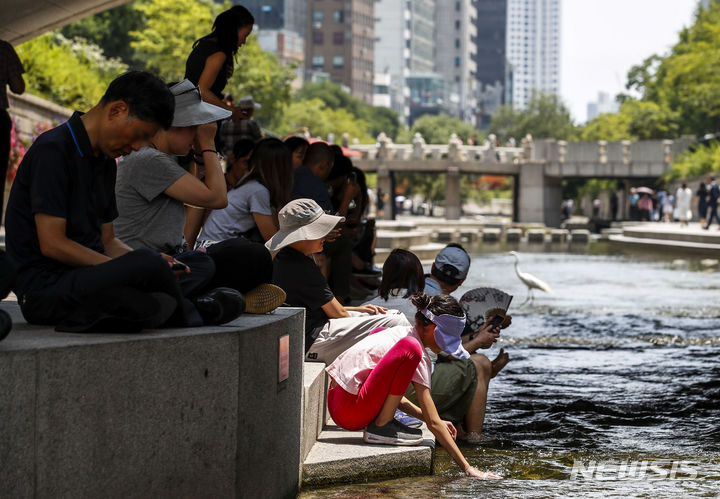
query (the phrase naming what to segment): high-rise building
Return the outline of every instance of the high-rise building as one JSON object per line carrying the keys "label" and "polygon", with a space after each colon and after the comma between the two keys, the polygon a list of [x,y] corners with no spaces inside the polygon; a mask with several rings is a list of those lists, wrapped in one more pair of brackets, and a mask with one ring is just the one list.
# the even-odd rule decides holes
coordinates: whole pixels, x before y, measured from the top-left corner
{"label": "high-rise building", "polygon": [[256,24],[260,30],[280,30],[284,29],[296,32],[304,37],[307,25],[307,2],[294,0],[234,0],[232,3],[242,5],[250,10],[254,17]]}
{"label": "high-rise building", "polygon": [[436,0],[416,0],[411,2],[400,0],[377,0],[375,6],[376,11],[374,59],[377,93],[376,102],[385,102],[389,96],[391,108],[395,110],[407,125],[410,120],[411,95],[408,79],[411,75],[433,73],[435,68],[435,18]]}
{"label": "high-rise building", "polygon": [[296,76],[292,83],[292,88],[297,89],[301,88],[304,80],[304,38],[294,31],[283,29],[263,29],[258,31],[257,36],[259,45],[264,50],[276,54],[281,65],[285,66],[294,65]]}
{"label": "high-rise building", "polygon": [[509,76],[510,67],[507,61],[506,54],[507,0],[476,0],[477,18],[476,71],[478,86],[478,102],[479,114],[478,125],[483,129],[487,129],[492,116],[501,105],[505,104],[510,96],[511,86]]}
{"label": "high-rise building", "polygon": [[589,121],[601,114],[606,113],[616,113],[619,109],[619,104],[617,100],[613,100],[607,92],[598,92],[598,100],[595,102],[591,102],[587,104],[587,121]]}
{"label": "high-rise building", "polygon": [[477,12],[474,0],[437,0],[435,20],[435,71],[445,78],[445,105],[450,113],[467,121],[474,122],[477,111],[476,51],[477,21]]}
{"label": "high-rise building", "polygon": [[349,88],[353,96],[361,99],[369,104],[373,103],[374,79],[374,0],[308,0],[308,20],[306,42],[306,76],[311,80],[328,78]]}
{"label": "high-rise building", "polygon": [[513,87],[512,104],[519,108],[525,108],[534,91],[558,94],[560,87],[560,66],[561,0],[507,0],[507,30],[506,49],[508,61],[512,64],[513,78]]}

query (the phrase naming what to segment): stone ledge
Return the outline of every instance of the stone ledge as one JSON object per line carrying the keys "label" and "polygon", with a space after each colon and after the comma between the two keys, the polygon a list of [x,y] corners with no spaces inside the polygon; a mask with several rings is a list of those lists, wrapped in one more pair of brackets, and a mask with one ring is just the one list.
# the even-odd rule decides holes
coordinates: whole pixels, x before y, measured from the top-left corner
{"label": "stone ledge", "polygon": [[[220,327],[150,331],[132,335],[77,334],[57,333],[48,328],[30,326],[21,321],[16,303],[3,302],[0,306],[15,318],[15,329],[0,345],[0,422],[0,497],[295,497],[299,484],[303,370],[304,311],[296,309],[280,309],[267,316],[245,316]],[[290,335],[289,379],[278,383],[279,337]]]}
{"label": "stone ledge", "polygon": [[432,474],[435,443],[433,434],[423,425],[424,443],[418,446],[403,446],[373,445],[364,443],[362,439],[363,431],[347,431],[331,424],[321,434],[306,459],[303,468],[303,487],[314,487],[340,483],[349,483],[416,475],[427,475]]}

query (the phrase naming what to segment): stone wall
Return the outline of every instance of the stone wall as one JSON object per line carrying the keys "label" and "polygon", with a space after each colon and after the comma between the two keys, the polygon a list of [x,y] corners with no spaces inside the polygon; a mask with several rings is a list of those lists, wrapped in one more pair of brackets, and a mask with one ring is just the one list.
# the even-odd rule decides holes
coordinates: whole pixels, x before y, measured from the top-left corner
{"label": "stone wall", "polygon": [[52,125],[61,123],[67,120],[73,111],[36,96],[27,93],[19,95],[8,92],[10,107],[10,113],[15,121],[17,127],[16,131],[22,139],[31,139],[35,133],[36,125],[48,123]]}
{"label": "stone wall", "polygon": [[[2,302],[2,308],[12,314],[16,326],[0,348],[0,497],[216,497],[279,498],[296,496],[299,484],[304,315],[301,309],[281,309],[266,316],[244,316],[225,326],[189,329],[161,330],[135,335],[91,335],[65,334],[23,323],[16,303]],[[279,343],[289,334],[287,380],[279,381]]]}

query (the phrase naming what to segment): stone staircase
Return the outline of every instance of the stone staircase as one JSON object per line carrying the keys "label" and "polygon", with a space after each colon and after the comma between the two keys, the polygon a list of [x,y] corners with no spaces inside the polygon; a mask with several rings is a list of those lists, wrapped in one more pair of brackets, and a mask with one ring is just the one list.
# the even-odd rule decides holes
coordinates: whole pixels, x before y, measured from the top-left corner
{"label": "stone staircase", "polygon": [[720,251],[720,233],[714,227],[709,230],[703,230],[696,222],[687,227],[683,227],[678,224],[668,224],[652,222],[629,225],[625,225],[620,228],[611,228],[602,235],[613,244],[627,248],[636,249],[688,253],[717,256]]}
{"label": "stone staircase", "polygon": [[433,435],[423,426],[425,441],[421,446],[408,447],[365,444],[362,439],[362,431],[346,431],[336,426],[327,413],[326,398],[328,382],[323,363],[305,362],[303,376],[303,430],[301,439],[302,487],[324,486],[336,483],[352,483],[406,476],[431,474],[433,469],[433,457],[435,442]]}

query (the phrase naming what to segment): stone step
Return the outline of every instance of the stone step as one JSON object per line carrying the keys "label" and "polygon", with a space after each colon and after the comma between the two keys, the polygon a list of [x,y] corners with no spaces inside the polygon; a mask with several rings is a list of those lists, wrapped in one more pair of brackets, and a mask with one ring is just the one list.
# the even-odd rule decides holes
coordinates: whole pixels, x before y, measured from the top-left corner
{"label": "stone step", "polygon": [[301,455],[301,460],[304,461],[315,443],[323,428],[325,413],[326,375],[324,369],[325,363],[303,362],[303,401]]}
{"label": "stone step", "polygon": [[410,221],[384,220],[376,220],[376,228],[379,230],[408,231],[412,231],[416,229],[416,224]]}
{"label": "stone step", "polygon": [[[439,252],[441,250],[445,247],[445,244],[437,243],[430,243],[422,245],[409,247],[409,250],[417,256],[423,264],[432,263]],[[375,265],[381,267],[385,260],[392,250],[388,248],[377,248],[374,260]]]}
{"label": "stone step", "polygon": [[713,227],[713,230],[691,229],[680,229],[672,230],[666,227],[665,224],[646,224],[648,225],[626,227],[622,229],[622,234],[627,237],[645,239],[654,239],[676,241],[709,244],[720,244],[720,232]]}
{"label": "stone step", "polygon": [[666,252],[676,251],[683,254],[688,253],[699,255],[709,255],[716,256],[720,250],[720,244],[702,243],[664,239],[653,239],[647,238],[629,237],[625,235],[610,235],[608,238],[611,243],[629,248],[649,249]]}
{"label": "stone step", "polygon": [[499,242],[502,234],[502,230],[498,228],[485,228],[482,234],[482,238],[483,242]]}
{"label": "stone step", "polygon": [[366,482],[403,476],[428,475],[432,473],[435,439],[431,432],[423,425],[424,443],[416,447],[365,444],[362,439],[363,431],[347,431],[338,427],[331,422],[322,432],[304,462],[302,482],[303,487],[323,486],[336,483]]}
{"label": "stone step", "polygon": [[411,247],[424,245],[429,243],[431,238],[431,231],[402,231],[378,230],[376,234],[377,240],[377,248],[386,248],[393,249],[397,248],[408,249]]}
{"label": "stone step", "polygon": [[545,243],[545,229],[531,229],[527,231],[527,238],[529,243]]}

